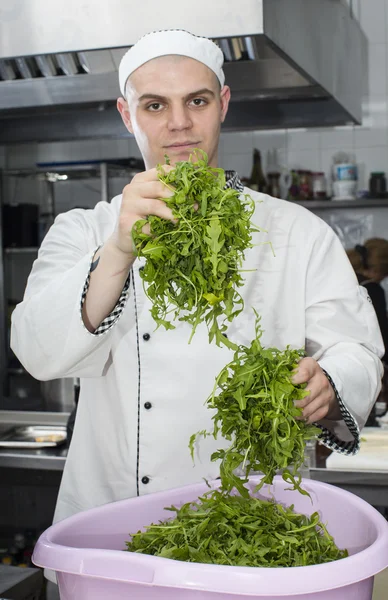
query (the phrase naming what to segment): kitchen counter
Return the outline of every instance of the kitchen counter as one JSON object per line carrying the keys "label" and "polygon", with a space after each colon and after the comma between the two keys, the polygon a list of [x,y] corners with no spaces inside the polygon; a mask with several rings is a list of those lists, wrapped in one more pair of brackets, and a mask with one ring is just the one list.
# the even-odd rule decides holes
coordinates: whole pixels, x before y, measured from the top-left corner
{"label": "kitchen counter", "polygon": [[39,599],[43,584],[43,575],[40,569],[32,568],[24,568],[0,565],[0,594],[5,596],[7,598],[24,598]]}
{"label": "kitchen counter", "polygon": [[388,471],[368,471],[338,470],[322,468],[311,468],[310,473],[311,479],[328,483],[339,487],[355,494],[374,506],[384,507],[388,507]]}
{"label": "kitchen counter", "polygon": [[16,449],[0,448],[0,467],[20,468],[27,469],[44,470],[63,471],[67,455],[67,448],[60,447],[58,448],[51,448],[31,450],[29,449]]}
{"label": "kitchen counter", "polygon": [[[310,469],[310,478],[340,487],[356,494],[374,506],[388,507],[388,471],[365,471],[337,470],[325,468],[325,461],[327,453],[317,461],[318,467]],[[18,468],[61,472],[65,464],[68,450],[66,446],[59,446],[55,448],[49,448],[32,450],[28,449],[18,449],[0,448],[0,467]],[[31,412],[17,411],[0,411],[0,432],[14,425],[45,424],[50,425],[67,425],[68,413]]]}
{"label": "kitchen counter", "polygon": [[[64,467],[67,455],[67,446],[63,445],[55,448],[29,449],[22,449],[0,448],[0,467],[19,468],[28,469],[58,471],[62,471]],[[66,425],[69,416],[68,413],[56,413],[32,411],[0,411],[0,433],[16,425],[32,425],[36,424],[45,425]]]}
{"label": "kitchen counter", "polygon": [[[319,443],[316,447],[316,465],[310,471],[310,478],[334,485],[353,493],[374,506],[388,508],[388,471],[385,467],[388,463],[387,455],[388,439],[388,431],[378,428],[364,428],[362,434],[361,449],[359,455],[348,457],[336,454]],[[366,469],[367,465],[371,467]]]}

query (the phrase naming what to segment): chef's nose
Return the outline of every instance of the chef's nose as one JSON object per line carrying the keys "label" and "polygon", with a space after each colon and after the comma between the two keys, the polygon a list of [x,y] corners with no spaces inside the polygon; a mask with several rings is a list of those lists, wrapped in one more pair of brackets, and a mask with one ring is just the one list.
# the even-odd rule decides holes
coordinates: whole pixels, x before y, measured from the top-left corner
{"label": "chef's nose", "polygon": [[182,130],[191,128],[192,124],[189,108],[185,105],[178,104],[170,107],[169,120],[168,126],[171,131],[178,130]]}

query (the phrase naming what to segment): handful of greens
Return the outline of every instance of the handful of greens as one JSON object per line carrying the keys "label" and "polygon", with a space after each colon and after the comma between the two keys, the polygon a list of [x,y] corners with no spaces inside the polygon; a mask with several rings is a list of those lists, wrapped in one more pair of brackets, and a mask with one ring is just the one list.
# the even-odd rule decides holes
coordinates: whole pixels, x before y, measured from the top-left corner
{"label": "handful of greens", "polygon": [[[276,473],[282,469],[282,478],[303,494],[307,494],[300,486],[301,478],[299,471],[304,461],[305,441],[316,437],[321,430],[297,418],[302,416],[302,410],[294,406],[294,402],[303,398],[308,394],[302,385],[295,385],[291,382],[292,374],[304,352],[287,348],[284,352],[274,348],[264,349],[260,342],[262,331],[260,327],[260,320],[256,312],[256,337],[252,342],[250,347],[240,346],[235,352],[233,361],[224,367],[216,379],[214,390],[207,402],[208,408],[217,410],[213,416],[214,426],[213,434],[216,439],[219,431],[224,438],[231,441],[230,447],[225,450],[221,448],[210,457],[214,461],[221,459],[220,472],[223,491],[229,492],[235,487],[243,497],[249,497],[249,492],[244,486],[251,472],[263,472],[263,477],[257,490],[265,484],[271,484]],[[196,435],[210,435],[204,431],[192,436],[190,440],[190,447],[193,458]],[[241,478],[234,471],[242,465],[245,477]]]}
{"label": "handful of greens", "polygon": [[[152,302],[151,314],[158,326],[162,325],[167,329],[174,329],[172,322],[175,318],[187,322],[192,326],[191,340],[199,323],[206,321],[210,341],[215,340],[217,345],[225,344],[234,349],[235,345],[223,337],[228,325],[243,309],[243,299],[236,289],[243,285],[243,278],[239,272],[246,249],[252,247],[252,233],[257,230],[250,222],[254,209],[254,201],[247,196],[241,199],[239,192],[233,189],[225,189],[225,175],[222,169],[209,167],[206,152],[195,150],[192,161],[179,162],[171,172],[165,174],[159,165],[159,179],[174,192],[173,196],[165,201],[177,220],[177,224],[155,216],[137,222],[133,230],[133,238],[138,256],[146,258],[145,266],[141,273],[146,293]],[[147,221],[150,225],[151,235],[144,234],[141,229]],[[220,327],[217,320],[218,316],[223,318]]]}
{"label": "handful of greens", "polygon": [[289,567],[313,565],[337,560],[348,555],[347,550],[339,550],[323,524],[319,520],[318,512],[310,517],[295,513],[292,506],[287,508],[273,502],[251,497],[245,498],[240,496],[228,495],[215,491],[200,498],[198,502],[184,504],[180,509],[173,507],[168,509],[176,513],[176,517],[156,525],[149,525],[145,531],[134,534],[131,541],[127,543],[127,551],[153,555],[171,559],[190,562],[253,567]]}

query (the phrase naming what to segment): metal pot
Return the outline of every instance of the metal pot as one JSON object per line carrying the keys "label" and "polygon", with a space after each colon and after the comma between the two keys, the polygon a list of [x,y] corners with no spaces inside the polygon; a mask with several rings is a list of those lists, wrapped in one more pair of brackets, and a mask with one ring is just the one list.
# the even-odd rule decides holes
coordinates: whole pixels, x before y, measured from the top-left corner
{"label": "metal pot", "polygon": [[44,407],[46,411],[55,412],[72,412],[76,405],[75,400],[76,391],[79,384],[79,378],[60,378],[62,379],[57,379],[41,382],[41,390],[44,403]]}

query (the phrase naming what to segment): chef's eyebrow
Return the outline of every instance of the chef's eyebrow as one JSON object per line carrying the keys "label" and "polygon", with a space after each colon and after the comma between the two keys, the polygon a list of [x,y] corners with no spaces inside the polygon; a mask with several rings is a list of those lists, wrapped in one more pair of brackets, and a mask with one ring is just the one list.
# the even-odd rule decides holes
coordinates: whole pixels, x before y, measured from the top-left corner
{"label": "chef's eyebrow", "polygon": [[[213,91],[207,88],[202,88],[185,96],[185,100],[189,100],[202,95],[207,95],[212,97],[216,97]],[[159,102],[167,102],[169,98],[156,94],[144,94],[139,98],[139,102],[147,100],[151,100]]]}

